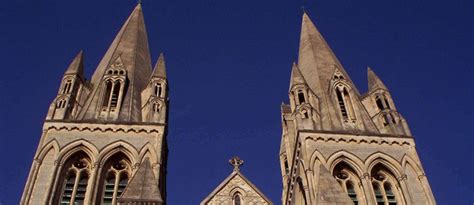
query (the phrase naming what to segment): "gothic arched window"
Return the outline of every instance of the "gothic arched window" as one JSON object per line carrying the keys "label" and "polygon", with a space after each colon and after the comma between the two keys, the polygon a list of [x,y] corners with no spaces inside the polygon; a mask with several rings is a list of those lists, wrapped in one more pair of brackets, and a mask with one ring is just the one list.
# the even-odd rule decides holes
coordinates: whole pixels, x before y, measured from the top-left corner
{"label": "gothic arched window", "polygon": [[113,205],[117,204],[117,200],[121,195],[128,183],[131,172],[131,163],[129,159],[122,153],[117,153],[107,160],[107,161],[104,165],[100,180],[100,200],[102,204],[107,205]]}
{"label": "gothic arched window", "polygon": [[71,92],[72,82],[72,80],[70,79],[68,80],[66,80],[63,87],[62,94],[67,94]]}
{"label": "gothic arched window", "polygon": [[347,120],[348,119],[348,115],[346,107],[343,96],[340,90],[338,89],[336,89],[336,93],[339,107],[342,115],[345,120]]}
{"label": "gothic arched window", "polygon": [[396,189],[398,182],[392,173],[387,168],[380,164],[375,166],[372,170],[371,174],[372,178],[372,186],[374,191],[375,197],[374,195],[377,205],[397,205],[397,196],[400,196],[398,191]]}
{"label": "gothic arched window", "polygon": [[156,102],[154,103],[153,104],[153,112],[157,113],[160,112],[160,104]]}
{"label": "gothic arched window", "polygon": [[355,115],[351,98],[349,93],[345,86],[338,86],[336,89],[336,96],[343,120],[347,122],[347,121],[351,120],[354,121],[355,119]]}
{"label": "gothic arched window", "polygon": [[379,97],[377,97],[376,100],[376,104],[379,109],[379,110],[383,110],[384,108],[384,106],[381,98]]}
{"label": "gothic arched window", "polygon": [[120,102],[119,102],[123,93],[122,91],[125,86],[125,83],[121,80],[108,80],[105,82],[104,89],[104,93],[102,101],[102,111],[115,111],[117,107],[119,107]]}
{"label": "gothic arched window", "polygon": [[359,204],[360,199],[359,198],[360,195],[363,195],[363,193],[357,185],[360,183],[358,176],[354,170],[347,163],[343,162],[337,164],[335,168],[334,167],[333,175],[339,183],[343,188],[349,197],[353,202],[355,205]]}
{"label": "gothic arched window", "polygon": [[155,96],[160,97],[161,97],[162,92],[162,88],[161,84],[157,83],[156,83],[154,87],[154,92]]}
{"label": "gothic arched window", "polygon": [[381,111],[386,109],[390,109],[390,105],[387,99],[384,95],[380,95],[375,98],[376,104],[379,110]]}
{"label": "gothic arched window", "polygon": [[112,91],[113,83],[111,81],[107,81],[105,84],[105,91],[103,97],[103,101],[102,105],[104,108],[108,108],[108,107],[110,100],[110,94]]}
{"label": "gothic arched window", "polygon": [[65,205],[74,204],[83,204],[86,196],[86,192],[90,173],[91,165],[91,161],[89,157],[83,152],[78,152],[69,158],[66,162],[62,171],[61,169],[61,176],[65,176],[59,181],[61,187],[58,193],[59,197],[55,198],[60,202],[57,204]]}
{"label": "gothic arched window", "polygon": [[112,93],[111,98],[110,107],[112,110],[113,111],[117,106],[118,101],[121,89],[121,81],[116,81],[114,84]]}
{"label": "gothic arched window", "polygon": [[233,205],[241,205],[242,203],[241,194],[238,192],[236,192],[233,197]]}
{"label": "gothic arched window", "polygon": [[297,91],[298,100],[299,104],[301,104],[305,102],[305,96],[302,90],[298,90],[300,91]]}

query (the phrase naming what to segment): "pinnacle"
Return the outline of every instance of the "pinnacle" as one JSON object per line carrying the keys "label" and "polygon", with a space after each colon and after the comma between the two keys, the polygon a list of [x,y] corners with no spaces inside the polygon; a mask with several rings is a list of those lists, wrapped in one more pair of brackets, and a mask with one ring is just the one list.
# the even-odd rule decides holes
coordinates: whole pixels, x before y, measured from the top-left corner
{"label": "pinnacle", "polygon": [[65,75],[68,74],[74,74],[78,75],[82,77],[83,75],[83,50],[81,49],[70,64],[65,73]]}
{"label": "pinnacle", "polygon": [[163,53],[160,53],[160,55],[158,59],[153,72],[152,77],[158,77],[165,78],[167,77],[166,73],[166,69],[164,55]]}
{"label": "pinnacle", "polygon": [[305,82],[302,75],[301,74],[296,63],[297,62],[293,62],[291,74],[290,85],[290,90],[292,86],[298,84],[304,84]]}
{"label": "pinnacle", "polygon": [[368,85],[369,91],[373,91],[379,89],[381,89],[388,90],[388,89],[381,80],[370,67],[367,68],[368,76]]}

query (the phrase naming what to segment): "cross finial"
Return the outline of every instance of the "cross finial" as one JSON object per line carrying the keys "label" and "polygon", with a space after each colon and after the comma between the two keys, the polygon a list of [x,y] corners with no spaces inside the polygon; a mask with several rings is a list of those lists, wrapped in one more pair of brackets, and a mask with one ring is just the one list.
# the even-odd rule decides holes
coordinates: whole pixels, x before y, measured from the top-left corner
{"label": "cross finial", "polygon": [[244,163],[244,161],[240,159],[240,158],[236,156],[229,160],[229,163],[234,167],[234,171],[238,171],[240,170],[240,166]]}
{"label": "cross finial", "polygon": [[142,2],[142,0],[139,0],[137,2],[140,6]]}

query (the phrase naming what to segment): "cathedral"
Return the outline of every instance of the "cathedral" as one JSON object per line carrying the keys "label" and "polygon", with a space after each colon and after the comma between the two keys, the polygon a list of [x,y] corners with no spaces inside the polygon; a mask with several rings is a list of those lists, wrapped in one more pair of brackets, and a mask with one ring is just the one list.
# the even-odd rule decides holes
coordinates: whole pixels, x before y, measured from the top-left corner
{"label": "cathedral", "polygon": [[[58,91],[49,108],[44,123],[39,144],[33,160],[20,204],[58,204],[65,205],[88,204],[108,204],[159,205],[166,204],[166,184],[168,147],[167,142],[169,92],[164,55],[160,54],[153,69],[150,54],[142,7],[138,4],[119,31],[89,80],[84,76],[83,53],[79,52],[64,72]],[[338,205],[342,204],[383,205],[436,204],[415,147],[415,143],[406,120],[397,110],[389,90],[372,69],[368,68],[368,92],[361,94],[308,15],[304,13],[302,19],[298,60],[292,66],[288,93],[290,102],[281,104],[281,115],[282,131],[280,152],[275,154],[275,160],[280,160],[283,189],[280,203],[286,205]],[[208,196],[202,200],[201,205],[274,205],[241,171],[242,160],[235,156],[229,162],[233,168],[229,176],[213,190],[207,190]]]}

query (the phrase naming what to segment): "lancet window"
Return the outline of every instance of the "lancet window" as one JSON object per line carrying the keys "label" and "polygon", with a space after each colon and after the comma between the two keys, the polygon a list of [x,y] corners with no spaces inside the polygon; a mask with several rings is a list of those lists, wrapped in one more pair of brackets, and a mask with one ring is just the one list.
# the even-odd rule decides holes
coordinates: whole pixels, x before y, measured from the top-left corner
{"label": "lancet window", "polygon": [[160,111],[160,104],[158,102],[154,102],[152,106],[153,112],[155,113],[159,113]]}
{"label": "lancet window", "polygon": [[397,205],[397,196],[401,196],[397,192],[396,187],[398,183],[396,179],[390,171],[381,165],[376,165],[378,166],[374,167],[371,174],[372,178],[372,186],[374,191],[374,195],[377,205]]}
{"label": "lancet window", "polygon": [[119,105],[120,103],[121,96],[123,95],[124,82],[121,80],[107,80],[105,83],[102,102],[102,111],[115,111]]}
{"label": "lancet window", "polygon": [[242,198],[240,193],[238,192],[236,192],[233,197],[233,205],[242,205],[242,201],[241,197]]}
{"label": "lancet window", "polygon": [[336,89],[336,96],[339,108],[344,121],[347,122],[350,120],[354,121],[355,119],[355,115],[351,98],[349,93],[345,86],[338,86]]}
{"label": "lancet window", "polygon": [[306,102],[305,100],[305,96],[303,90],[298,90],[297,93],[298,100],[299,104],[301,104]]}
{"label": "lancet window", "polygon": [[79,205],[83,204],[86,197],[86,193],[90,174],[91,165],[91,161],[89,157],[83,152],[79,152],[69,158],[65,164],[64,169],[60,172],[62,172],[61,176],[65,176],[59,181],[61,188],[59,194],[60,195],[58,204],[65,205]]}
{"label": "lancet window", "polygon": [[350,166],[343,162],[341,162],[334,168],[333,175],[345,191],[349,197],[355,205],[358,205],[360,200],[359,196],[363,194],[363,193],[357,185],[359,184],[359,179],[357,174],[356,173]]}
{"label": "lancet window", "polygon": [[154,88],[154,95],[158,97],[161,97],[163,88],[161,87],[163,86],[159,83],[155,83]]}
{"label": "lancet window", "polygon": [[131,164],[127,157],[123,153],[118,153],[111,157],[104,165],[100,180],[100,189],[101,187],[100,196],[100,200],[103,205],[117,205],[117,199],[120,197],[128,183],[131,172]]}
{"label": "lancet window", "polygon": [[390,109],[390,107],[389,103],[387,99],[384,95],[380,95],[375,98],[376,104],[379,110],[381,110],[381,111],[386,109]]}
{"label": "lancet window", "polygon": [[60,99],[62,100],[58,100],[56,104],[56,108],[61,108],[59,109],[64,108],[65,108],[67,104],[67,101],[64,99]]}
{"label": "lancet window", "polygon": [[65,80],[62,92],[62,94],[67,94],[71,92],[72,86],[72,80],[70,79],[66,80]]}

